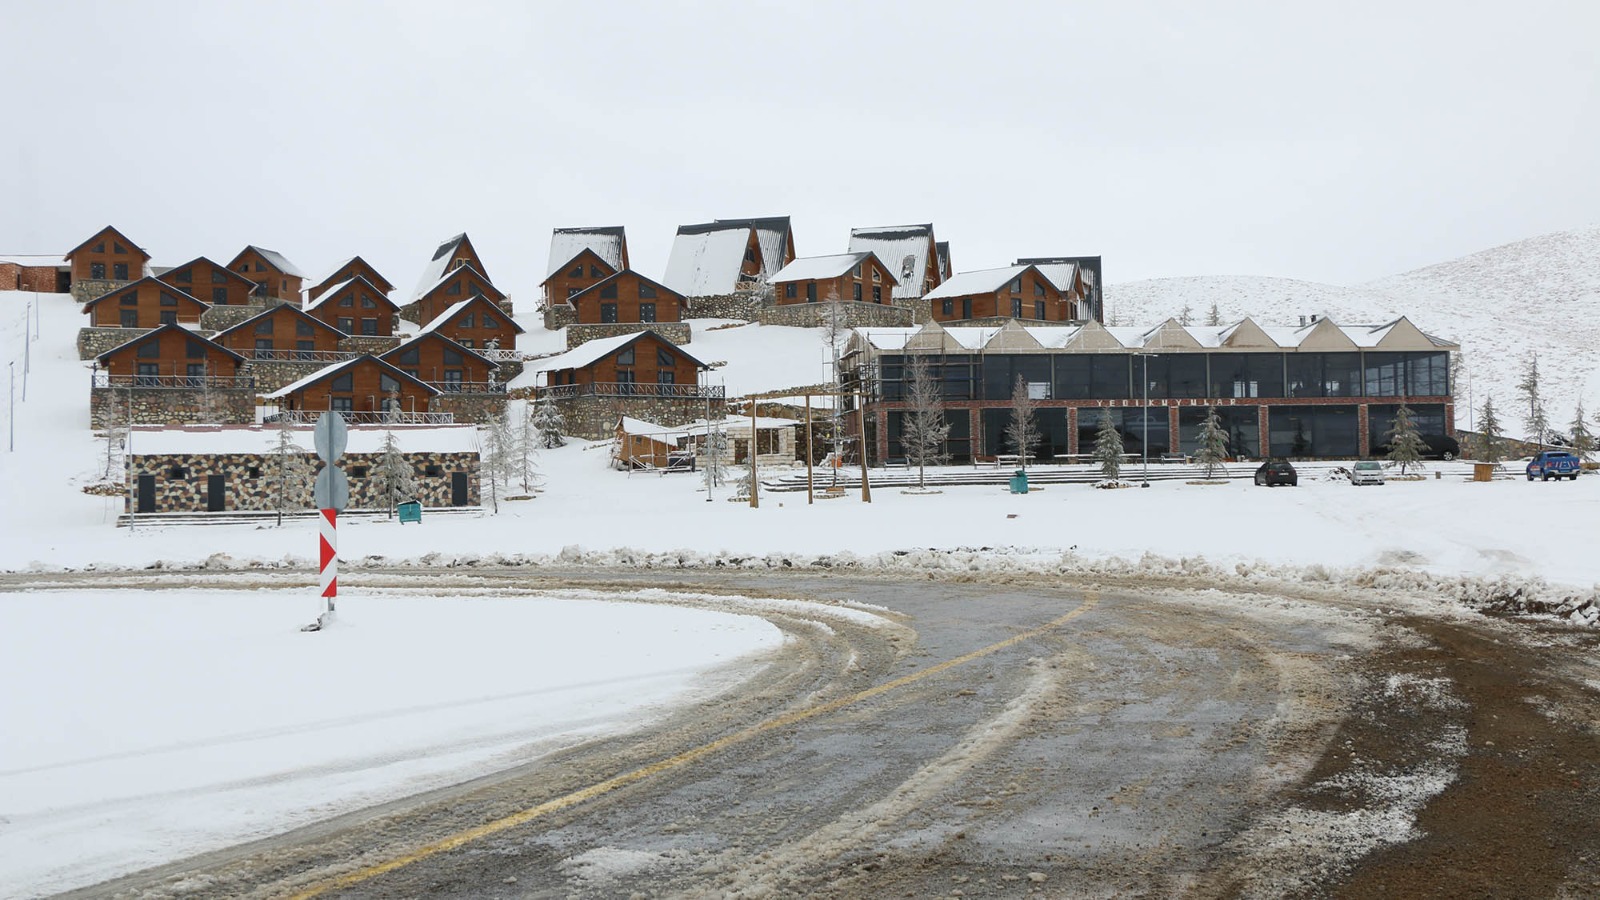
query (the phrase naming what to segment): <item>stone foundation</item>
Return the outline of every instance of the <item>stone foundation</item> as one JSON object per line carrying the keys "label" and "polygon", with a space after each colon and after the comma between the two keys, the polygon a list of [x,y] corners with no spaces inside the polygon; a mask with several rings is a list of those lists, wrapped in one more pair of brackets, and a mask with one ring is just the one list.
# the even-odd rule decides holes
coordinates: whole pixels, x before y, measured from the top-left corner
{"label": "stone foundation", "polygon": [[[208,484],[212,474],[224,477],[224,511],[254,510],[269,511],[276,508],[275,484],[272,478],[274,459],[270,454],[198,454],[136,455],[132,456],[125,511],[130,511],[137,493],[138,475],[154,475],[155,512],[203,512],[209,510]],[[478,453],[448,453],[406,452],[405,456],[414,469],[418,500],[425,507],[451,507],[453,475],[459,472],[468,474],[468,506],[480,505]],[[377,454],[346,454],[338,462],[349,478],[351,509],[385,508],[371,474],[380,460]],[[309,478],[303,489],[302,509],[311,507],[311,484]],[[319,472],[322,464],[309,452],[304,457],[310,471]],[[358,473],[365,466],[366,476]],[[429,475],[430,466],[437,474]]]}
{"label": "stone foundation", "polygon": [[91,387],[90,428],[106,429],[108,415],[114,415],[118,423],[128,422],[130,393],[132,400],[132,417],[134,424],[178,425],[189,424],[252,424],[256,421],[255,389],[234,387],[210,389],[216,413],[209,416],[206,411],[205,391],[196,389],[117,387]]}
{"label": "stone foundation", "polygon": [[566,434],[573,437],[597,440],[613,437],[618,418],[624,415],[671,427],[705,418],[709,403],[713,418],[721,413],[724,403],[719,400],[709,400],[698,398],[625,397],[582,396],[554,401],[565,421]]}
{"label": "stone foundation", "polygon": [[86,327],[80,329],[77,339],[78,356],[80,360],[92,360],[98,356],[154,330],[150,329],[110,327]]}
{"label": "stone foundation", "polygon": [[908,327],[914,325],[914,316],[910,310],[900,306],[849,301],[801,303],[768,307],[759,311],[756,321],[764,325],[777,325],[803,327],[818,327],[828,315],[831,307],[838,306],[845,327]]}
{"label": "stone foundation", "polygon": [[563,303],[546,306],[543,311],[543,318],[546,329],[554,331],[575,324],[577,320],[577,311],[571,306]]}
{"label": "stone foundation", "polygon": [[400,345],[401,339],[397,336],[370,336],[355,335],[342,338],[339,344],[339,350],[376,356],[383,354]]}
{"label": "stone foundation", "polygon": [[222,331],[261,313],[268,307],[264,305],[221,305],[211,307],[200,315],[200,327],[213,332]]}
{"label": "stone foundation", "polygon": [[133,281],[101,280],[85,280],[75,280],[71,286],[71,295],[81,303],[86,303],[99,297],[133,283]]}
{"label": "stone foundation", "polygon": [[729,295],[706,296],[689,298],[683,315],[684,319],[710,318],[741,319],[747,321],[755,321],[758,314],[764,305],[761,297],[758,293],[742,292]]}
{"label": "stone foundation", "polygon": [[255,391],[263,395],[271,393],[336,363],[303,361],[261,360],[250,360],[241,372],[255,377]]}
{"label": "stone foundation", "polygon": [[567,348],[571,349],[591,340],[626,334],[632,334],[650,330],[678,345],[685,345],[691,343],[692,333],[690,325],[683,322],[658,322],[656,323],[618,323],[575,325],[567,326],[565,335]]}
{"label": "stone foundation", "polygon": [[446,393],[435,397],[429,402],[429,411],[436,413],[452,413],[456,423],[466,423],[481,424],[505,412],[508,395],[504,393]]}

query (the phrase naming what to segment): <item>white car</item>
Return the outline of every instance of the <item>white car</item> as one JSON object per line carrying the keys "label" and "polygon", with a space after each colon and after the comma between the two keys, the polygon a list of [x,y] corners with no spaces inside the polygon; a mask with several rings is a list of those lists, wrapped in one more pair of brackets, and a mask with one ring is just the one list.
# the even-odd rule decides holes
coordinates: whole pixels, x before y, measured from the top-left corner
{"label": "white car", "polygon": [[1350,480],[1353,485],[1374,484],[1382,485],[1386,482],[1384,472],[1380,462],[1371,460],[1356,461],[1350,471]]}

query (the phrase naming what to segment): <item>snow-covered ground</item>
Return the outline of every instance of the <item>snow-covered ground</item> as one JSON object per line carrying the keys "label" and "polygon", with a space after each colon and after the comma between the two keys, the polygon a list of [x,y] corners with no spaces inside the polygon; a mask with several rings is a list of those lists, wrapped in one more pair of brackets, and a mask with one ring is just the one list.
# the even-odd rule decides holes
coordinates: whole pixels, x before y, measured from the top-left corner
{"label": "snow-covered ground", "polygon": [[37,592],[0,594],[0,681],[6,684],[0,730],[0,898],[67,889],[510,767],[584,736],[635,727],[666,708],[727,688],[754,658],[782,643],[779,631],[759,617],[574,596],[458,597],[346,591],[333,627],[313,635],[297,630],[315,617],[318,601],[305,590]]}

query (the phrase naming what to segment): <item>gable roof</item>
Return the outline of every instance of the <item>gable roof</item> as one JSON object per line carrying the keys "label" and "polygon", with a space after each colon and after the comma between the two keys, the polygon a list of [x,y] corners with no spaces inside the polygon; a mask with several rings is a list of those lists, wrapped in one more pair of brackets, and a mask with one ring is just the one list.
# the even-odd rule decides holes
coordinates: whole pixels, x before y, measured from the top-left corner
{"label": "gable roof", "polygon": [[624,226],[603,226],[599,227],[578,227],[553,229],[547,268],[547,278],[554,275],[585,250],[591,250],[617,272],[627,268],[627,250]]}
{"label": "gable roof", "polygon": [[228,276],[247,285],[253,290],[256,283],[225,265],[220,264],[204,256],[200,256],[175,266],[167,267],[161,275],[166,275],[195,265],[202,262],[209,264],[215,268],[226,272]]}
{"label": "gable roof", "polygon": [[924,295],[922,299],[937,299],[998,292],[1013,280],[1030,269],[1038,270],[1031,264],[1004,267],[960,273],[953,276],[938,287]]}
{"label": "gable roof", "polygon": [[677,428],[671,428],[648,421],[627,416],[620,416],[616,426],[625,434],[632,437],[641,437],[654,440],[658,443],[672,443],[688,435],[687,431]]}
{"label": "gable roof", "polygon": [[518,324],[514,318],[483,295],[474,295],[451,305],[420,329],[419,334],[431,332],[445,324],[452,318],[465,310],[469,305],[480,301],[489,305],[498,316],[508,321],[518,334],[525,333],[525,329]]}
{"label": "gable roof", "polygon": [[470,251],[472,259],[476,262],[475,268],[487,282],[488,277],[481,261],[467,234],[463,232],[442,242],[436,249],[429,263],[424,269],[411,298],[413,301],[420,298],[439,283],[445,275],[457,249],[464,243]]}
{"label": "gable roof", "polygon": [[204,337],[190,330],[174,324],[165,324],[151,331],[141,334],[94,357],[97,362],[137,344],[141,344],[152,338],[156,338],[165,331],[178,331],[187,338],[210,346],[240,361],[245,361],[245,357],[213,340]]}
{"label": "gable roof", "polygon": [[305,304],[303,308],[307,311],[317,309],[333,300],[338,293],[357,282],[364,285],[377,295],[376,299],[385,304],[392,310],[398,309],[398,305],[388,297],[386,293],[374,285],[363,276],[357,275],[329,287],[315,300]]}
{"label": "gable roof", "polygon": [[1073,262],[1043,263],[1027,263],[1019,262],[1020,265],[1032,265],[1059,291],[1064,294],[1071,293],[1077,281],[1079,268],[1077,264]]}
{"label": "gable roof", "polygon": [[585,247],[581,249],[571,257],[557,265],[554,270],[545,280],[540,283],[541,287],[545,285],[559,274],[567,270],[568,266],[587,255],[593,257],[595,261],[611,270],[611,274],[615,274],[623,269],[613,265],[592,248]]}
{"label": "gable roof", "polygon": [[266,395],[269,398],[281,398],[321,381],[338,375],[341,371],[368,361],[376,364],[398,379],[417,385],[432,395],[439,395],[441,391],[399,369],[381,358],[368,354],[322,368],[299,380]]}
{"label": "gable roof", "polygon": [[260,255],[267,263],[275,268],[286,276],[305,279],[306,275],[280,253],[253,245],[248,245],[228,263],[230,268],[247,254],[253,251]]}
{"label": "gable roof", "polygon": [[129,247],[141,255],[146,262],[151,258],[150,254],[129,239],[121,232],[113,226],[108,225],[96,232],[87,239],[70,250],[63,256],[63,260],[70,260],[72,256],[92,242],[109,232],[124,240]]}
{"label": "gable roof", "polygon": [[377,358],[381,360],[385,360],[405,349],[426,340],[444,341],[450,348],[475,358],[491,368],[498,368],[499,364],[476,352],[472,348],[468,348],[435,331],[425,330],[381,354]]}
{"label": "gable roof", "polygon": [[386,294],[392,291],[394,287],[375,267],[358,255],[343,260],[332,267],[306,290],[314,290],[325,285],[343,269],[352,263],[359,262],[363,264],[367,270],[387,287],[378,284],[370,278],[366,280],[375,287],[379,287]]}
{"label": "gable roof", "polygon": [[728,294],[735,290],[739,282],[745,252],[750,240],[749,229],[734,228],[687,232],[681,227],[674,240],[662,281],[680,294],[689,297]]}
{"label": "gable roof", "polygon": [[[888,268],[871,250],[825,256],[797,258],[772,275],[769,280],[773,283],[806,280],[834,278],[842,276],[869,259],[875,259],[887,272]],[[893,273],[888,273],[891,284],[898,284]]]}
{"label": "gable roof", "polygon": [[542,359],[532,363],[527,371],[536,372],[545,372],[581,368],[591,364],[647,336],[652,336],[681,354],[701,368],[708,368],[707,364],[692,355],[661,334],[649,329],[635,333],[618,335],[588,341],[564,353]]}
{"label": "gable roof", "polygon": [[640,280],[672,295],[682,301],[686,299],[682,294],[633,270],[622,270],[567,298],[564,302],[569,305],[573,305],[579,299],[626,275],[632,275]]}
{"label": "gable roof", "polygon": [[[915,299],[921,297],[931,254],[936,252],[933,225],[928,223],[917,225],[861,228],[852,229],[848,247],[851,252],[874,252],[888,271],[897,278],[896,287],[891,296],[895,299]],[[944,279],[940,269],[939,281]],[[935,269],[939,270],[935,259]]]}
{"label": "gable roof", "polygon": [[302,309],[291,304],[277,304],[266,309],[259,313],[217,332],[212,339],[219,341],[223,336],[248,327],[253,327],[258,320],[286,311],[297,317],[336,334],[340,338],[345,338],[345,334],[332,326],[310,315]]}
{"label": "gable roof", "polygon": [[485,275],[469,263],[467,263],[443,273],[438,280],[418,293],[413,300],[420,300],[429,296],[445,285],[445,283],[462,272],[468,272],[477,277],[488,290],[493,292],[496,300],[505,299],[505,294],[498,289]]}
{"label": "gable roof", "polygon": [[178,295],[181,299],[185,299],[206,308],[211,308],[212,304],[202,300],[154,276],[145,276],[137,280],[107,292],[85,303],[82,310],[87,312],[95,306],[114,296],[120,296],[147,282],[153,283]]}

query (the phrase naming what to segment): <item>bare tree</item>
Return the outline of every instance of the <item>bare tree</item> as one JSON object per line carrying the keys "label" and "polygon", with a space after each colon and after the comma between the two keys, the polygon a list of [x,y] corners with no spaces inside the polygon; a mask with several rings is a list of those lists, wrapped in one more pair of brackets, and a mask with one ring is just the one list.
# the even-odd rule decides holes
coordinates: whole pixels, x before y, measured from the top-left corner
{"label": "bare tree", "polygon": [[1005,430],[1006,437],[1017,451],[1021,467],[1026,470],[1029,452],[1040,442],[1040,435],[1034,413],[1035,404],[1029,392],[1028,382],[1019,374],[1013,387],[1011,416]]}
{"label": "bare tree", "polygon": [[[840,356],[843,350],[842,344],[847,340],[849,331],[846,314],[840,302],[831,302],[826,305],[819,318],[821,337],[830,359],[830,378],[833,383],[842,386],[843,381],[840,364]],[[833,484],[837,484],[839,469],[838,462],[843,458],[846,439],[842,423],[843,407],[840,397],[836,395],[831,411],[831,442],[834,464],[831,468],[833,473]]]}
{"label": "bare tree", "polygon": [[908,369],[909,375],[906,385],[906,400],[910,409],[902,416],[901,443],[908,460],[918,466],[919,488],[925,488],[925,469],[927,465],[938,465],[949,459],[944,445],[951,427],[944,416],[941,386],[931,375],[927,357],[919,355],[913,357]]}

